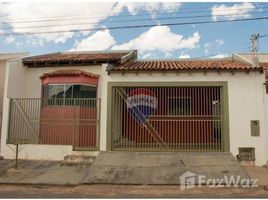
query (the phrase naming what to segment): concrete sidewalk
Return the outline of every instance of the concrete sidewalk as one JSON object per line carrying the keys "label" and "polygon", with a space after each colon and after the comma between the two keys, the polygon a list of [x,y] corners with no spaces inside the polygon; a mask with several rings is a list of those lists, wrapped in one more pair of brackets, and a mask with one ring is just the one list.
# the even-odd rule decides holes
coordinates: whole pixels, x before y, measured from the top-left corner
{"label": "concrete sidewalk", "polygon": [[26,184],[49,185],[77,185],[82,184],[83,177],[87,174],[88,169],[83,166],[70,167],[66,166],[61,166],[61,162],[51,161],[43,161],[23,160],[19,160],[19,165],[18,170],[14,170],[15,160],[0,160],[0,183],[5,184]]}
{"label": "concrete sidewalk", "polygon": [[261,186],[265,186],[268,191],[268,168],[264,167],[250,166],[246,167],[243,167],[245,170],[249,175],[252,179],[258,179],[257,184]]}
{"label": "concrete sidewalk", "polygon": [[118,184],[163,185],[175,185],[180,184],[179,177],[187,171],[200,175],[204,175],[208,178],[221,178],[232,175],[239,176],[242,178],[248,178],[248,174],[242,169],[234,157],[228,153],[195,153],[161,152],[101,152],[97,157],[95,162],[91,165],[61,166],[61,162],[48,161],[19,160],[19,167],[17,171],[13,169],[15,162],[14,160],[0,160],[0,183],[5,184],[26,184],[49,185],[70,185],[93,184]]}

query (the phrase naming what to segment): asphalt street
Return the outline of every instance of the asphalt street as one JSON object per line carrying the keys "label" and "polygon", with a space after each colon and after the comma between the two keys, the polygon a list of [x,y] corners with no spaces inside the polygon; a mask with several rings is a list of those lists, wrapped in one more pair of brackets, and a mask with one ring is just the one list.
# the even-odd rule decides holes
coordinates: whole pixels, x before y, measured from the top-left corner
{"label": "asphalt street", "polygon": [[262,187],[254,188],[208,188],[210,187],[193,188],[184,190],[180,190],[180,186],[145,186],[123,185],[82,185],[74,187],[54,186],[43,186],[9,185],[0,185],[0,198],[268,198],[268,190]]}

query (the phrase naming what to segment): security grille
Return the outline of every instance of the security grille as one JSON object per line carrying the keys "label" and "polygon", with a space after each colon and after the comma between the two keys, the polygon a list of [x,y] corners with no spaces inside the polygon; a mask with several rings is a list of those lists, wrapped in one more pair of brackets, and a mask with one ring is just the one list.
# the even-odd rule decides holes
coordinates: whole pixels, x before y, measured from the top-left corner
{"label": "security grille", "polygon": [[38,99],[40,98],[33,99],[29,99],[11,99],[10,111],[9,128],[7,143],[10,144],[18,143],[37,144],[62,145],[72,145],[75,150],[97,150],[99,147],[100,111],[100,99]]}
{"label": "security grille", "polygon": [[239,147],[239,157],[238,157],[240,161],[255,161],[255,148],[251,147]]}
{"label": "security grille", "polygon": [[170,151],[174,150],[183,151],[223,151],[222,116],[221,87],[183,87],[113,87],[112,90],[112,144],[112,150],[165,150]]}

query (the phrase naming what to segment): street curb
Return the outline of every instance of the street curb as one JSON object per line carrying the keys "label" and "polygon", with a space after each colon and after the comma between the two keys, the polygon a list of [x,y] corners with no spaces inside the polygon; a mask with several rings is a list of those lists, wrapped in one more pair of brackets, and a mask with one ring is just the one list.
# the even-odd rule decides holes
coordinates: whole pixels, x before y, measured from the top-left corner
{"label": "street curb", "polygon": [[[128,186],[152,186],[177,186],[179,187],[181,185],[177,184],[161,184],[157,185],[149,184],[122,184],[104,183],[87,183],[69,184],[58,184],[34,183],[2,183],[4,182],[0,183],[0,187],[3,185],[17,186],[21,186],[40,187],[73,187],[82,186],[103,185],[109,185]],[[261,189],[265,191],[268,191],[268,185],[259,185],[256,187],[252,187],[253,190],[253,188],[257,189]],[[239,187],[227,187],[230,189],[241,189],[246,188],[241,186]],[[206,188],[206,186],[205,185],[200,188]]]}
{"label": "street curb", "polygon": [[56,187],[54,186],[61,187],[74,187],[82,185],[85,185],[83,184],[60,184],[44,183],[11,183],[7,182],[7,183],[2,182],[1,181],[0,186],[3,185],[10,185],[25,186],[38,186],[36,187],[41,186],[52,186]]}

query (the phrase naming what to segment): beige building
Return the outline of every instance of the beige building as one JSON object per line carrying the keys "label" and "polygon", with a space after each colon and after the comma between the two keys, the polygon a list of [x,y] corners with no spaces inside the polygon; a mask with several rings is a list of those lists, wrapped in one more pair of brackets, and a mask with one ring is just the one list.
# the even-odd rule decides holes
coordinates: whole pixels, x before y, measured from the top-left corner
{"label": "beige building", "polygon": [[267,60],[260,60],[259,66],[253,66],[250,62],[247,55],[234,55],[230,58],[222,59],[194,60],[137,60],[137,51],[110,51],[108,52],[97,52],[57,53],[17,59],[7,62],[3,95],[3,114],[1,144],[1,155],[7,158],[14,158],[14,153],[7,147],[21,142],[26,146],[19,154],[20,158],[33,159],[45,159],[62,160],[64,156],[72,154],[96,154],[100,151],[171,151],[218,152],[230,152],[239,159],[253,161],[258,165],[264,165],[268,159],[268,153],[267,146],[268,142],[267,112],[265,68]]}
{"label": "beige building", "polygon": [[27,53],[0,53],[0,133],[1,135],[2,120],[3,106],[4,94],[5,84],[6,70],[7,64],[10,60],[20,58],[27,55]]}

